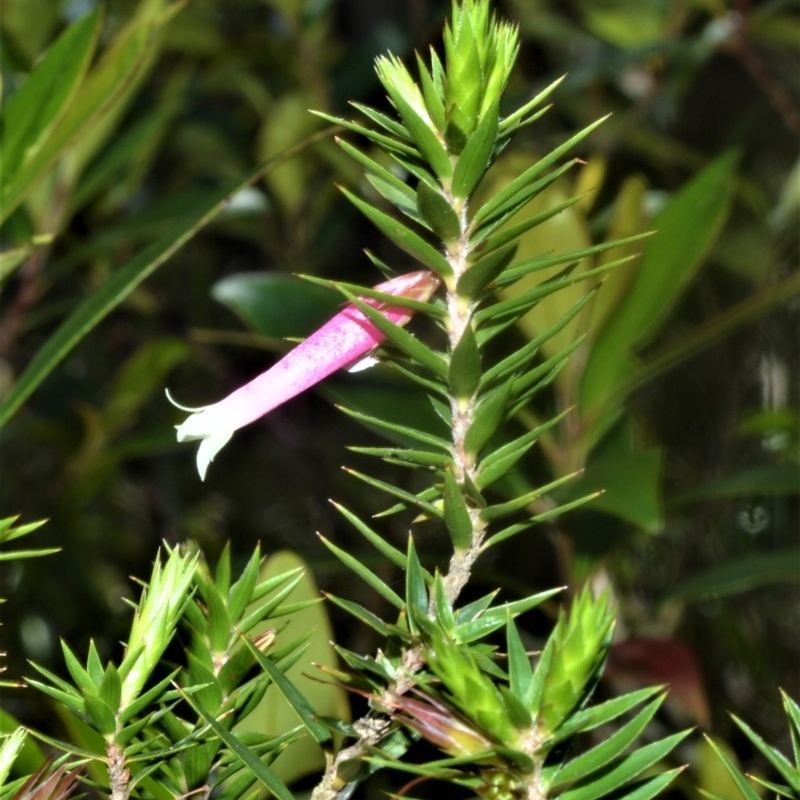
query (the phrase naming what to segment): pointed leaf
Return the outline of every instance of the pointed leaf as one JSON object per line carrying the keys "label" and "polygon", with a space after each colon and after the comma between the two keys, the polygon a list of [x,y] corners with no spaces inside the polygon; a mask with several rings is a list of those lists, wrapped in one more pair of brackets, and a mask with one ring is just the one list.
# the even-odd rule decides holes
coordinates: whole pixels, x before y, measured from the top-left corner
{"label": "pointed leaf", "polygon": [[344,188],[340,188],[346,197],[382,232],[395,244],[401,249],[438,274],[446,277],[453,271],[444,256],[418,234],[396,219],[368,204]]}
{"label": "pointed leaf", "polygon": [[481,376],[481,358],[472,326],[467,325],[451,355],[448,376],[449,383],[452,395],[457,401],[468,401],[474,394],[477,389]]}
{"label": "pointed leaf", "polygon": [[471,195],[489,168],[497,137],[499,117],[498,109],[495,107],[487,110],[474,132],[470,136],[456,163],[452,179],[452,192],[455,197],[466,199]]}
{"label": "pointed leaf", "polygon": [[473,533],[473,523],[462,492],[460,487],[454,476],[452,467],[448,467],[444,473],[444,521],[449,533],[455,551],[466,551],[472,543]]}

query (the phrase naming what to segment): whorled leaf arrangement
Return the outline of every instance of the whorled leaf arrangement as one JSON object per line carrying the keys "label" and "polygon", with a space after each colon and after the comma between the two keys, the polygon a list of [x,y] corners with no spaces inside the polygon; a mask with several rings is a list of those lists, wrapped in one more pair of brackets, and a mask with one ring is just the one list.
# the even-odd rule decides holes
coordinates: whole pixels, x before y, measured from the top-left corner
{"label": "whorled leaf arrangement", "polygon": [[[418,522],[438,524],[450,537],[453,553],[446,572],[425,569],[410,537],[407,553],[396,548],[369,524],[344,507],[336,507],[381,554],[406,573],[405,598],[362,563],[325,538],[327,547],[399,613],[389,622],[344,598],[330,598],[386,639],[377,658],[339,650],[348,670],[336,676],[371,699],[373,712],[351,729],[356,741],[337,754],[313,796],[319,800],[345,796],[353,784],[380,766],[404,769],[423,778],[440,778],[467,786],[481,796],[493,798],[561,797],[584,800],[608,794],[646,799],[664,789],[677,770],[639,776],[667,755],[685,734],[668,737],[635,751],[630,749],[662,701],[660,690],[648,690],[589,708],[585,704],[602,670],[614,619],[607,600],[582,592],[559,622],[533,668],[513,619],[553,593],[495,606],[493,595],[460,607],[456,604],[478,556],[492,545],[523,532],[589,498],[536,513],[531,509],[570,475],[523,496],[497,501],[491,490],[535,444],[539,434],[557,419],[511,440],[503,439],[504,424],[551,382],[578,342],[549,357],[541,357],[541,345],[573,319],[585,299],[540,338],[489,362],[486,346],[545,298],[575,280],[586,280],[589,295],[599,274],[617,263],[572,277],[570,268],[599,247],[513,263],[518,236],[569,206],[575,199],[516,225],[514,215],[578,161],[561,159],[603,121],[593,123],[541,158],[494,195],[477,202],[474,195],[490,167],[515,133],[538,120],[557,81],[514,112],[501,116],[501,99],[518,51],[517,28],[494,17],[486,0],[456,2],[444,36],[444,60],[431,48],[429,63],[417,56],[418,79],[394,56],[379,57],[376,70],[396,114],[358,104],[364,123],[322,115],[372,144],[368,152],[341,139],[340,146],[364,168],[367,180],[384,202],[374,204],[343,188],[345,195],[398,247],[441,278],[445,295],[417,305],[443,331],[446,345],[437,350],[385,318],[357,297],[358,287],[336,287],[380,329],[399,355],[393,367],[426,390],[442,426],[438,433],[349,410],[349,414],[408,442],[408,446],[357,448],[360,452],[431,475],[430,486],[414,494],[370,475],[351,473],[392,500],[385,514],[414,509]],[[570,739],[643,706],[612,737],[570,761],[563,760]],[[414,736],[425,736],[449,757],[421,766],[401,763],[399,757]],[[514,284],[538,270],[563,264],[563,272],[531,289],[513,292]],[[500,658],[484,637],[506,626],[507,662]]]}

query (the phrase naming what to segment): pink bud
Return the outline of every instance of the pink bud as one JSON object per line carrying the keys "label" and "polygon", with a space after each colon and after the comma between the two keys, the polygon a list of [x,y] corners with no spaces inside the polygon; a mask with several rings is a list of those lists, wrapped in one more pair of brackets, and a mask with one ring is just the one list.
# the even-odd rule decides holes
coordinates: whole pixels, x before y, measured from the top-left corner
{"label": "pink bud", "polygon": [[[197,409],[178,407],[194,413],[176,429],[178,441],[201,439],[197,457],[198,471],[202,480],[211,461],[236,430],[252,422],[342,368],[357,362],[381,343],[386,338],[365,315],[351,303],[302,342],[268,370],[215,404]],[[419,271],[403,275],[375,286],[376,291],[425,302],[434,293],[440,279],[431,271]],[[373,299],[361,298],[397,325],[405,325],[414,313],[411,309],[391,306]]]}

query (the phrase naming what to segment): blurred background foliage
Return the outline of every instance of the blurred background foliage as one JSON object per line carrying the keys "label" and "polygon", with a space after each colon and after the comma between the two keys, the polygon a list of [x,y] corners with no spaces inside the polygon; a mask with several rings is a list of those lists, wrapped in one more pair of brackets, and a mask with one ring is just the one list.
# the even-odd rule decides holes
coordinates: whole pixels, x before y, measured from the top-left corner
{"label": "blurred background foliage", "polygon": [[[382,105],[371,61],[387,48],[406,59],[437,37],[449,4],[438,0],[189,0],[111,0],[100,7],[92,0],[3,0],[0,30],[5,109],[0,318],[0,511],[29,520],[48,517],[37,544],[64,548],[58,555],[3,565],[3,648],[10,677],[24,674],[26,658],[61,670],[59,637],[81,653],[92,636],[101,654],[114,651],[128,621],[129,575],[146,575],[159,543],[196,539],[212,561],[228,539],[242,561],[260,540],[268,553],[291,548],[309,562],[319,586],[373,607],[316,541],[315,530],[354,551],[364,546],[327,500],[370,515],[381,507],[338,467],[363,463],[346,445],[377,443],[378,435],[335,410],[334,401],[421,420],[432,411],[424,398],[381,369],[333,378],[316,393],[300,397],[234,437],[201,485],[191,449],[174,442],[175,410],[164,400],[164,386],[190,406],[211,402],[267,367],[292,337],[305,336],[337,306],[335,295],[292,277],[296,272],[374,284],[379,276],[361,250],[367,247],[402,271],[415,267],[388,247],[336,190],[337,183],[371,191],[310,108],[343,114],[350,99]],[[573,130],[613,111],[579,154],[586,163],[552,185],[532,214],[580,193],[580,200],[524,238],[521,256],[569,251],[657,228],[655,237],[575,262],[581,271],[630,254],[633,260],[610,274],[563,336],[587,335],[552,387],[548,408],[521,408],[516,425],[532,428],[546,411],[572,409],[503,487],[511,495],[580,469],[567,497],[605,488],[594,505],[491,552],[478,565],[472,592],[500,587],[509,600],[540,589],[589,579],[612,587],[621,612],[605,689],[670,681],[674,692],[665,725],[691,721],[728,740],[746,765],[756,754],[726,715],[731,710],[779,744],[786,735],[777,686],[797,695],[800,657],[800,550],[798,546],[798,254],[800,95],[800,4],[791,0],[507,0],[497,10],[521,25],[523,48],[508,94],[517,103],[566,72],[553,109],[502,157],[491,178],[498,187]],[[49,46],[76,20],[83,20],[53,82],[28,93],[46,120],[15,128],[13,99]],[[4,692],[3,706],[26,722],[47,727],[51,714],[38,698]],[[534,338],[568,305],[568,292],[540,307],[509,336]],[[370,651],[370,635],[331,612],[336,638],[350,650]],[[432,563],[449,545],[424,535],[418,545]],[[220,201],[251,176],[253,182],[208,223]],[[551,622],[528,620],[532,648]],[[388,517],[399,543],[406,537],[408,518]],[[52,371],[33,358],[50,339]],[[261,173],[264,164],[293,146],[295,155]],[[14,156],[24,153],[29,173],[14,175]],[[415,477],[393,474],[413,488]]]}

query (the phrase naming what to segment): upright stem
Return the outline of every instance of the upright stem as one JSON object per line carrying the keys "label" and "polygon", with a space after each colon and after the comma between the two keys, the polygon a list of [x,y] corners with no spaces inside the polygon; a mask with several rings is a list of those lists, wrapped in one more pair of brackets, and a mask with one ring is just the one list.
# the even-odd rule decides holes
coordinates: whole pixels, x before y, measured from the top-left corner
{"label": "upright stem", "polygon": [[[458,293],[457,288],[459,280],[469,267],[469,258],[471,251],[466,201],[448,195],[447,199],[458,217],[460,224],[460,236],[447,249],[446,255],[453,275],[446,283],[446,305],[448,312],[447,322],[450,354],[454,352],[468,328],[472,325],[474,310],[473,300]],[[463,488],[468,483],[474,483],[477,467],[473,454],[469,453],[466,446],[466,436],[474,421],[477,398],[474,393],[470,398],[451,397],[451,431],[453,462],[456,481]],[[454,550],[444,582],[448,600],[453,604],[469,579],[471,569],[478,556],[486,530],[486,524],[480,517],[480,510],[474,506],[464,490],[472,526],[471,541],[466,550]]]}

